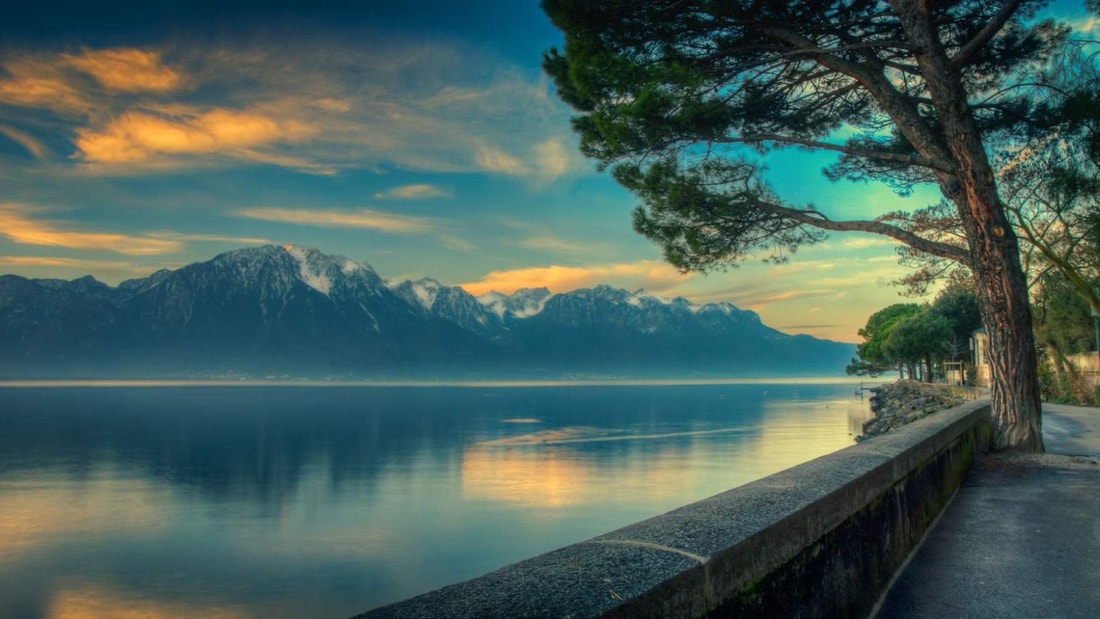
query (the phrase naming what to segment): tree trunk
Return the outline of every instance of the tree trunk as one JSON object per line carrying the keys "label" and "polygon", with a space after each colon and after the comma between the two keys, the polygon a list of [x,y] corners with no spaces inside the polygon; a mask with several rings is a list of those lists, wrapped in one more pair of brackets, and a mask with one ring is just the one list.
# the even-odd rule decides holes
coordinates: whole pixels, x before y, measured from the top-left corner
{"label": "tree trunk", "polygon": [[1026,281],[1020,264],[1018,244],[997,190],[995,178],[957,70],[944,49],[929,13],[930,3],[925,0],[892,0],[907,36],[921,49],[914,54],[933,104],[944,143],[955,169],[936,174],[942,192],[956,207],[967,237],[971,268],[974,274],[983,322],[988,337],[992,395],[993,449],[1042,452],[1041,410],[1035,346]]}
{"label": "tree trunk", "polygon": [[[990,365],[992,397],[993,448],[999,450],[1016,450],[1028,452],[1040,452],[1044,450],[1041,425],[1041,408],[1037,376],[1037,362],[1029,307],[1026,301],[1026,288],[1018,261],[1006,264],[1003,256],[993,256],[981,270],[975,269],[983,321],[989,344],[987,359]],[[1012,265],[1019,274],[1016,282],[1012,276]]]}

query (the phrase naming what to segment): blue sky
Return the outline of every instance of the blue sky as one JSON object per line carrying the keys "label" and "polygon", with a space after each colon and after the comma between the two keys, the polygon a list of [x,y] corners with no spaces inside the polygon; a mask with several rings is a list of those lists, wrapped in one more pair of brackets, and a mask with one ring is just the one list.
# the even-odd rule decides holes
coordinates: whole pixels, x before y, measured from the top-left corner
{"label": "blue sky", "polygon": [[[800,251],[786,266],[750,262],[726,272],[684,276],[662,262],[659,250],[629,227],[635,199],[578,154],[565,107],[540,69],[541,53],[562,40],[533,0],[234,3],[229,9],[212,2],[33,3],[7,12],[0,29],[0,272],[71,279],[88,273],[109,283],[209,258],[222,251],[262,243],[296,243],[367,262],[388,279],[429,276],[476,293],[546,285],[556,293],[603,283],[704,302],[724,300],[759,312],[765,322],[783,330],[853,342],[871,312],[902,299],[888,282],[903,275],[890,242],[874,236],[837,235],[821,246]],[[903,201],[881,185],[829,184],[819,173],[830,157],[783,151],[769,157],[772,180],[782,196],[852,218],[923,205],[939,199],[931,188]],[[1057,5],[1068,18],[1084,17],[1078,2]]]}

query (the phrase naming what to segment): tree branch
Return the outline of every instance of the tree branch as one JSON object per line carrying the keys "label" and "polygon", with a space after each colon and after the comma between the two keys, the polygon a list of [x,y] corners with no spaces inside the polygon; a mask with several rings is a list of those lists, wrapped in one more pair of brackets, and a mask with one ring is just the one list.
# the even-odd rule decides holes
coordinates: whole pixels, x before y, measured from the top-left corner
{"label": "tree branch", "polygon": [[721,143],[735,143],[776,142],[803,146],[809,148],[837,152],[851,156],[899,163],[910,166],[926,168],[947,172],[951,170],[939,167],[935,162],[919,157],[897,153],[869,151],[851,148],[818,141],[774,134],[758,134],[738,137],[728,137],[713,141]]}
{"label": "tree branch", "polygon": [[[896,86],[886,79],[879,66],[876,71],[861,63],[850,61],[834,55],[824,54],[816,57],[819,64],[827,68],[845,75],[860,83],[877,102],[899,130],[921,154],[935,162],[935,170],[949,170],[944,174],[952,174],[954,169],[950,152],[939,135],[927,126],[913,103],[897,90]],[[773,25],[767,25],[757,29],[764,35],[792,46],[800,50],[818,50],[815,42],[794,31]]]}
{"label": "tree branch", "polygon": [[978,33],[959,50],[951,60],[952,64],[957,70],[969,63],[973,58],[1004,26],[1020,6],[1023,0],[1009,0],[990,21],[986,23]]}
{"label": "tree branch", "polygon": [[878,221],[859,220],[849,221],[833,221],[817,211],[795,209],[768,202],[758,201],[756,206],[806,225],[829,231],[846,232],[864,232],[890,237],[918,251],[954,261],[964,265],[970,265],[969,256],[966,251],[960,248],[930,240],[898,227]]}

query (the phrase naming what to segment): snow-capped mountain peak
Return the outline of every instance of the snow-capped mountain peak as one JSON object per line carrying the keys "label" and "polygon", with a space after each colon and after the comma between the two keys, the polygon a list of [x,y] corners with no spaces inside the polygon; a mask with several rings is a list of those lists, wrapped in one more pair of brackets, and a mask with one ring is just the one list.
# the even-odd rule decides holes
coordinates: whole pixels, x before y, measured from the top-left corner
{"label": "snow-capped mountain peak", "polygon": [[491,291],[475,297],[478,302],[494,313],[502,320],[507,312],[509,296],[495,291]]}
{"label": "snow-capped mountain peak", "polygon": [[322,266],[318,264],[316,258],[321,254],[316,249],[304,248],[291,244],[287,244],[282,247],[298,263],[300,280],[321,293],[328,295],[331,289],[331,281],[324,271]]}
{"label": "snow-capped mountain peak", "polygon": [[416,298],[425,309],[431,310],[443,286],[440,282],[430,278],[424,278],[410,283],[411,289]]}
{"label": "snow-capped mountain peak", "polygon": [[370,266],[338,255],[327,255],[316,249],[290,244],[280,246],[297,264],[297,276],[302,282],[321,293],[327,295],[331,293],[337,281],[353,278],[365,277],[374,286],[381,280],[375,281],[376,275]]}
{"label": "snow-capped mountain peak", "polygon": [[359,372],[391,372],[395,368],[492,367],[526,371],[705,371],[722,373],[821,367],[845,362],[853,353],[851,346],[786,335],[764,325],[755,313],[724,303],[692,304],[689,300],[601,286],[554,295],[546,288],[519,289],[508,295],[492,292],[475,297],[464,290],[429,278],[386,284],[369,265],[296,245],[266,245],[223,252],[211,259],[110,287],[86,277],[68,282],[0,276],[0,299],[10,303],[0,314],[0,371],[25,372],[30,360],[47,369],[61,362],[103,368],[203,372],[227,368],[267,372],[320,367]]}
{"label": "snow-capped mountain peak", "polygon": [[509,315],[517,319],[529,318],[542,312],[552,295],[548,288],[542,287],[538,288],[522,288],[515,291],[510,296],[494,291],[477,296],[478,301],[502,319]]}

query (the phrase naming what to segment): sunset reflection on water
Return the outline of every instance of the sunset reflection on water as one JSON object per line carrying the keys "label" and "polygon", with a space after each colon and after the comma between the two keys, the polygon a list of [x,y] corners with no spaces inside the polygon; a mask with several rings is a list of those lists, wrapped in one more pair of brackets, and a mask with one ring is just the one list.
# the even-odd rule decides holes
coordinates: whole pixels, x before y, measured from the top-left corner
{"label": "sunset reflection on water", "polygon": [[851,431],[869,412],[845,385],[732,385],[408,388],[172,387],[0,389],[0,616],[66,618],[103,617],[256,617],[345,616],[488,571],[698,500],[852,443]]}
{"label": "sunset reflection on water", "polygon": [[[786,400],[763,403],[764,414],[757,425],[646,433],[632,433],[614,429],[580,426],[545,429],[474,443],[463,452],[462,487],[465,498],[496,501],[526,508],[558,508],[602,502],[629,503],[666,503],[675,507],[701,497],[697,492],[735,487],[808,460],[850,446],[871,412],[848,399],[792,403]],[[606,458],[603,451],[581,449],[599,443],[626,445],[614,458]],[[730,434],[739,434],[752,440],[739,441],[743,448],[729,449]],[[837,423],[838,415],[847,418],[844,424]]]}

